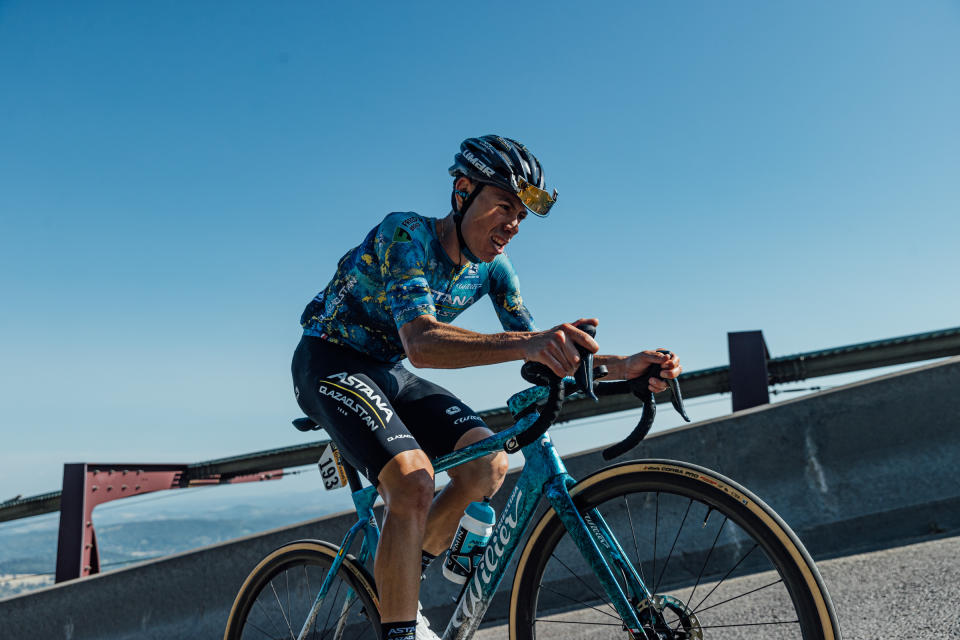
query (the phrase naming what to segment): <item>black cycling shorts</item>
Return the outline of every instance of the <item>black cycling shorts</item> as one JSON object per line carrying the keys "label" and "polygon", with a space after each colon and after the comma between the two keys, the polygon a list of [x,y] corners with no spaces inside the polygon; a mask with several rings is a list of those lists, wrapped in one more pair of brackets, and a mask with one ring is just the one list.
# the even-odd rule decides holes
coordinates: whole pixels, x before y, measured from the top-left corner
{"label": "black cycling shorts", "polygon": [[402,451],[422,449],[431,459],[453,451],[459,438],[470,429],[487,425],[475,412],[445,389],[413,374],[400,363],[384,363],[352,349],[313,336],[303,336],[294,354],[292,365],[294,388],[298,403],[304,413],[326,431],[348,461],[376,485],[379,474],[388,461]]}

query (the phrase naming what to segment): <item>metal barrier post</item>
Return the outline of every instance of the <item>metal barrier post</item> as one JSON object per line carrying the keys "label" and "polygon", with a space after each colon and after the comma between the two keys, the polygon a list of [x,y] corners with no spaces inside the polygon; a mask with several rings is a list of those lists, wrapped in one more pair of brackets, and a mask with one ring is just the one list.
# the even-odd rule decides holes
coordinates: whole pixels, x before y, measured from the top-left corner
{"label": "metal barrier post", "polygon": [[[82,566],[92,566],[83,552],[87,545],[85,528],[85,489],[86,463],[64,464],[58,540],[58,549],[56,565],[55,581],[59,582],[80,576]],[[92,521],[89,528],[92,537]]]}
{"label": "metal barrier post", "polygon": [[732,395],[732,410],[737,411],[769,403],[769,378],[767,366],[769,355],[762,331],[728,332],[728,344],[730,363],[729,378]]}

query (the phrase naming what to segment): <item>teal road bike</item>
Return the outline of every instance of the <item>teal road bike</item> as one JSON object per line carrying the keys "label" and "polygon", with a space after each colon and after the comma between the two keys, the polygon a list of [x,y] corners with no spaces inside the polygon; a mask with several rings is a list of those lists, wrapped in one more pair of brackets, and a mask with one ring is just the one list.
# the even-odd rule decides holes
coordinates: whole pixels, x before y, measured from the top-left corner
{"label": "teal road bike", "polygon": [[[706,468],[673,460],[636,460],[610,465],[578,481],[569,475],[547,432],[567,397],[618,394],[630,389],[644,401],[643,416],[629,438],[603,452],[607,460],[623,454],[647,435],[657,406],[646,386],[647,376],[628,382],[596,382],[591,358],[585,355],[575,378],[559,379],[538,363],[525,363],[522,373],[534,386],[511,397],[507,403],[515,418],[515,425],[482,441],[434,460],[436,473],[501,450],[522,453],[525,462],[494,528],[494,535],[456,601],[456,607],[442,635],[445,640],[466,640],[475,633],[512,559],[518,558],[509,604],[509,633],[512,640],[563,638],[624,638],[651,640],[712,639],[840,639],[840,631],[830,597],[815,564],[794,533],[771,508],[739,484]],[[359,519],[338,545],[318,540],[300,540],[284,545],[263,559],[243,582],[228,619],[224,640],[378,639],[380,624],[378,594],[370,572],[380,533],[373,509],[378,494],[373,486],[362,487],[357,471],[344,465]],[[685,417],[679,386],[670,380],[674,405]],[[549,506],[535,523],[534,514],[543,498]]]}

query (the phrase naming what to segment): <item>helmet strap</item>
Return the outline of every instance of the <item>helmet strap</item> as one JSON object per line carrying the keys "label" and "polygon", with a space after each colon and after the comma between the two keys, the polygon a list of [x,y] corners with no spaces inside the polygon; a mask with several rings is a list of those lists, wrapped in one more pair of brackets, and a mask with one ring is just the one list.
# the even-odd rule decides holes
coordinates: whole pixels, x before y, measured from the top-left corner
{"label": "helmet strap", "polygon": [[470,261],[474,263],[479,263],[482,261],[469,249],[462,232],[462,224],[465,213],[476,198],[483,187],[485,183],[477,183],[473,191],[465,197],[459,210],[455,209],[453,216],[460,250],[465,257]]}

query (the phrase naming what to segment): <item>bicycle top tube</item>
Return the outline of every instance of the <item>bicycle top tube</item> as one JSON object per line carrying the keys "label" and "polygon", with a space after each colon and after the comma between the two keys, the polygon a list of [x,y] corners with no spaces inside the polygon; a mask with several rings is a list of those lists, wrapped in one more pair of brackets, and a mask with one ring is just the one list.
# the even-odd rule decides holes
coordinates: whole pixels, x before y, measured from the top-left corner
{"label": "bicycle top tube", "polygon": [[[516,441],[517,437],[532,427],[538,416],[535,410],[537,404],[543,402],[550,394],[551,390],[548,386],[536,385],[522,390],[514,394],[508,399],[507,404],[516,421],[513,426],[468,446],[438,457],[431,461],[435,472],[444,471],[496,451],[510,448],[509,444]],[[559,380],[559,384],[564,388],[570,390],[564,395],[567,400],[587,397],[574,377],[568,376]],[[593,386],[598,395],[618,394],[624,391],[622,382],[596,382]]]}
{"label": "bicycle top tube", "polygon": [[509,428],[470,445],[438,457],[432,461],[435,472],[445,471],[488,454],[504,449],[508,442],[515,440],[517,436],[527,430],[535,421],[538,416],[534,414],[522,417],[519,421]]}
{"label": "bicycle top tube", "polygon": [[[537,418],[536,414],[522,416],[514,426],[492,435],[475,443],[436,458],[431,461],[435,473],[445,471],[484,456],[504,449],[506,444],[528,429]],[[354,502],[358,511],[363,510],[363,506],[371,508],[378,495],[376,489],[372,484],[353,492]]]}
{"label": "bicycle top tube", "polygon": [[[523,432],[527,431],[536,420],[538,416],[534,413],[521,414],[526,410],[545,398],[549,393],[549,389],[541,386],[533,386],[514,394],[508,401],[508,407],[515,416],[520,416],[513,426],[477,442],[447,454],[442,455],[431,461],[435,472],[445,471],[493,452],[505,449],[507,445]],[[563,384],[576,384],[571,376],[563,379]]]}

